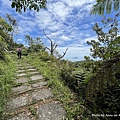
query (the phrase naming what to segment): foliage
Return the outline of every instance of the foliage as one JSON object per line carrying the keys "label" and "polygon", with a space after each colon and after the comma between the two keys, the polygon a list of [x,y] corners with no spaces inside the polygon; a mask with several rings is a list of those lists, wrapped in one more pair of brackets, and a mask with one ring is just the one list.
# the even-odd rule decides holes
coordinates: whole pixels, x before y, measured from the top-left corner
{"label": "foliage", "polygon": [[[6,49],[6,51],[14,49],[15,45],[16,45],[14,41],[13,40],[13,33],[17,32],[16,31],[17,23],[16,25],[16,20],[9,15],[7,14],[8,21],[6,23],[6,20],[1,17],[0,18],[0,40],[2,36],[2,39],[4,39],[4,43],[1,44],[1,47],[5,49],[2,49],[2,51],[5,51]],[[4,44],[6,44],[6,47],[4,47]]]}
{"label": "foliage", "polygon": [[10,94],[11,86],[12,86],[14,82],[14,78],[15,68],[14,64],[9,55],[5,55],[5,57],[4,61],[2,60],[0,60],[0,118],[3,119],[4,117],[4,106],[6,103]]}
{"label": "foliage", "polygon": [[46,8],[46,2],[48,1],[44,0],[12,0],[12,2],[11,7],[16,9],[16,12],[20,12],[20,14],[23,10],[25,12],[27,9],[32,10],[33,9],[38,12],[41,8]]}
{"label": "foliage", "polygon": [[[110,60],[108,66],[108,61],[105,63],[103,64],[107,67],[101,69],[96,75],[91,78],[88,84],[86,94],[87,95],[86,104],[85,104],[87,108],[89,108],[92,113],[97,114],[97,113],[104,114],[113,114],[111,115],[119,114],[120,96],[119,98],[120,88],[120,65],[119,58],[117,59],[118,58],[114,59],[114,62]],[[112,120],[114,118],[108,117],[106,117],[102,119],[108,120]],[[107,62],[107,66],[106,64]]]}
{"label": "foliage", "polygon": [[12,31],[12,29],[11,25],[9,25],[0,15],[0,30],[3,30],[7,32]]}
{"label": "foliage", "polygon": [[44,43],[42,41],[39,37],[37,37],[34,39],[30,36],[29,35],[25,35],[25,39],[29,46],[28,48],[28,52],[31,53],[32,52],[36,52],[36,53],[41,51],[45,51]]}
{"label": "foliage", "polygon": [[[117,26],[118,28],[118,23],[117,19],[118,15],[117,17],[116,15],[114,19],[110,18],[106,19],[104,16],[104,19],[102,21],[104,27],[99,27],[97,23],[93,26],[93,30],[95,31],[98,37],[98,38],[97,42],[96,40],[87,41],[87,44],[92,45],[92,48],[89,50],[93,53],[91,55],[94,59],[98,58],[103,59],[101,60],[107,59],[117,54],[117,52],[118,54],[120,49],[119,48],[120,43],[119,45],[119,37],[117,37],[118,30]],[[109,26],[110,24],[111,26],[111,28],[107,31],[109,32],[104,32],[108,29],[104,29]]]}
{"label": "foliage", "polygon": [[[86,63],[84,67],[92,73],[92,75],[89,79],[87,84],[86,95],[85,105],[92,113],[97,114],[119,114],[119,109],[118,109],[120,102],[119,104],[120,96],[119,98],[120,85],[120,81],[119,83],[120,77],[120,37],[116,34],[118,34],[118,23],[117,18],[120,14],[116,14],[114,18],[108,18],[108,20],[105,16],[104,18],[101,22],[103,23],[103,27],[98,27],[100,26],[96,23],[93,27],[93,29],[96,33],[98,37],[98,39],[97,40],[93,40],[86,42],[90,45],[92,45],[92,48],[89,50],[92,52],[91,55],[93,58],[97,60],[98,61],[90,60],[90,57],[85,56],[86,62]],[[104,117],[103,120],[112,120],[113,118],[108,117]],[[99,60],[96,59],[98,58]]]}
{"label": "foliage", "polygon": [[114,9],[114,11],[118,11],[120,6],[120,1],[118,0],[96,0],[97,3],[92,7],[91,14],[93,14],[97,15],[95,14],[102,15],[105,13],[105,10],[107,14],[108,14],[112,12],[112,9]]}

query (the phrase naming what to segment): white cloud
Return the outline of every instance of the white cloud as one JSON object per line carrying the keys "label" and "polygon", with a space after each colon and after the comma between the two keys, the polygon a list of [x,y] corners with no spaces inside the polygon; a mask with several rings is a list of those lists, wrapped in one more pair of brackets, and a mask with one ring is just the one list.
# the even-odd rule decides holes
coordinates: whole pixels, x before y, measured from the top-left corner
{"label": "white cloud", "polygon": [[67,41],[72,40],[70,38],[64,35],[63,34],[60,38],[63,40]]}
{"label": "white cloud", "polygon": [[88,3],[92,3],[96,1],[94,0],[61,0],[70,6],[71,7],[81,7],[85,4]]}
{"label": "white cloud", "polygon": [[[68,47],[68,50],[66,54],[63,59],[67,59],[73,61],[77,61],[84,60],[84,56],[89,56],[90,54],[90,46],[84,46],[82,47]],[[62,56],[63,53],[66,49],[66,47],[58,47],[57,50]]]}
{"label": "white cloud", "polygon": [[67,5],[63,3],[65,2],[57,1],[59,2],[55,2],[48,7],[48,11],[50,11],[54,16],[55,17],[57,18],[58,16],[59,19],[64,21],[65,19],[71,11],[71,8],[67,6],[65,6]]}
{"label": "white cloud", "polygon": [[17,39],[18,42],[22,42],[24,40],[20,39]]}

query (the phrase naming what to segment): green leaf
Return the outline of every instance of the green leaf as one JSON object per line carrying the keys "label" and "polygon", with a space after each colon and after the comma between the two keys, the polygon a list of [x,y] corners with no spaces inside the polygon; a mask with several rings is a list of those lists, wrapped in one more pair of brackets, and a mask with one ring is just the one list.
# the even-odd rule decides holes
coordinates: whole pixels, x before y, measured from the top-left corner
{"label": "green leaf", "polygon": [[16,4],[15,2],[12,2],[11,7],[14,8],[15,8]]}
{"label": "green leaf", "polygon": [[26,11],[26,7],[24,7],[24,13]]}
{"label": "green leaf", "polygon": [[2,107],[0,105],[0,113],[3,113],[4,111]]}

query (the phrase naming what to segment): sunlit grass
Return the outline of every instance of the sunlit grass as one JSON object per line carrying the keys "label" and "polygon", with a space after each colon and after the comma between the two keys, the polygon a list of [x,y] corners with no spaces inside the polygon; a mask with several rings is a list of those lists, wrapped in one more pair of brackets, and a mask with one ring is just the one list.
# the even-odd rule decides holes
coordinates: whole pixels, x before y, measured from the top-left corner
{"label": "sunlit grass", "polygon": [[2,119],[4,116],[4,106],[6,103],[10,94],[11,88],[13,86],[15,78],[15,74],[14,74],[16,70],[15,63],[11,60],[10,56],[7,56],[5,60],[3,61],[4,60],[0,60],[0,118]]}

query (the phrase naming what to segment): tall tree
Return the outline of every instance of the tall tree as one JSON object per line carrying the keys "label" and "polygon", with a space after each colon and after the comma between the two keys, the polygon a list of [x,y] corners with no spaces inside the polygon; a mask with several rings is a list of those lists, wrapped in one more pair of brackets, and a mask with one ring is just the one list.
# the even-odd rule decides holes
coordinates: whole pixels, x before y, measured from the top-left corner
{"label": "tall tree", "polygon": [[7,48],[8,46],[9,48],[10,42],[10,35],[9,34],[12,30],[12,26],[7,23],[1,16],[0,19],[0,60],[1,58],[4,59],[4,52]]}
{"label": "tall tree", "polygon": [[47,0],[9,0],[12,1],[12,5],[11,3],[12,8],[15,8],[16,10],[16,12],[20,12],[24,11],[24,12],[28,9],[32,10],[30,9],[32,9],[38,12],[41,8],[46,8],[46,6]]}
{"label": "tall tree", "polygon": [[10,48],[12,48],[14,43],[13,40],[13,36],[17,35],[18,33],[18,26],[17,22],[11,15],[7,14],[6,16],[7,18],[7,22],[12,26],[12,30],[10,34],[11,35],[10,42]]}
{"label": "tall tree", "polygon": [[45,51],[44,42],[43,44],[42,40],[38,37],[34,39],[30,36],[29,35],[25,35],[26,42],[27,42],[29,46],[29,50],[28,48],[29,52],[36,52],[36,53],[41,51]]}
{"label": "tall tree", "polygon": [[[96,57],[103,59],[101,60],[108,59],[113,56],[119,53],[116,52],[120,50],[119,48],[119,44],[120,45],[118,41],[120,40],[118,38],[117,40],[118,31],[119,31],[118,27],[118,23],[117,19],[118,15],[117,17],[116,14],[114,18],[108,18],[108,20],[105,16],[104,19],[101,21],[103,24],[102,28],[101,26],[100,28],[97,22],[93,27],[93,29],[96,33],[98,37],[98,38],[97,42],[96,40],[87,41],[88,44],[93,46],[92,47],[91,49],[90,49],[92,53],[91,52],[91,56],[94,58],[98,58]],[[108,30],[108,26],[109,27],[111,28]],[[107,29],[108,31],[108,33],[107,31],[106,33]]]}
{"label": "tall tree", "polygon": [[95,14],[102,15],[106,12],[108,14],[112,12],[112,8],[114,11],[118,11],[120,7],[120,0],[96,0],[97,3],[93,6],[91,10],[91,14]]}

